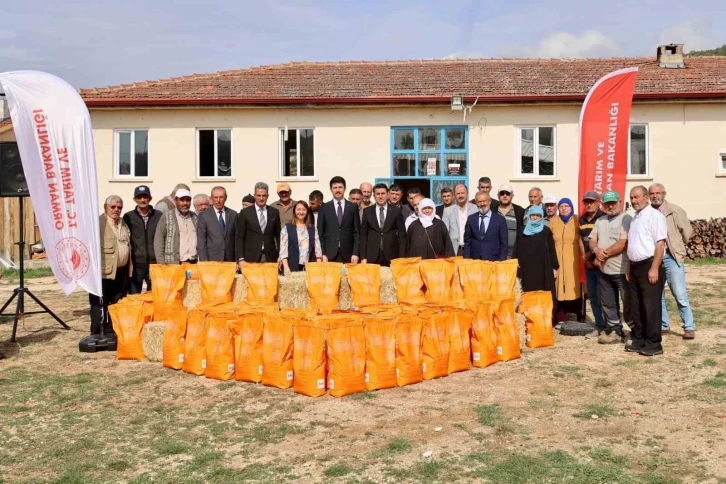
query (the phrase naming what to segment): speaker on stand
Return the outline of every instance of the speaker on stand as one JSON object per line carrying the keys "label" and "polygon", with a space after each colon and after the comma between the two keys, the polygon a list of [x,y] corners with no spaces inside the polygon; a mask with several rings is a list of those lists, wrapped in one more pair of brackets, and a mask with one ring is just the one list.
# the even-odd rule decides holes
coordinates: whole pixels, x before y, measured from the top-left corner
{"label": "speaker on stand", "polygon": [[18,147],[17,142],[2,142],[0,145],[0,197],[25,197],[29,196],[27,181],[25,177]]}

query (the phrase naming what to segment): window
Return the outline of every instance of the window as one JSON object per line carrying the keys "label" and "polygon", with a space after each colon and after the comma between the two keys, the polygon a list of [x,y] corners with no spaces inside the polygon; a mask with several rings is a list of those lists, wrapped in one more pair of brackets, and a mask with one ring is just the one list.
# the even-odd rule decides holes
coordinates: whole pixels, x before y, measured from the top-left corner
{"label": "window", "polygon": [[281,165],[280,172],[282,177],[315,177],[314,149],[314,129],[310,128],[299,128],[295,129],[280,129],[281,161]]}
{"label": "window", "polygon": [[556,157],[555,142],[555,127],[521,127],[518,129],[519,137],[519,165],[518,170],[520,176],[545,177],[555,177],[555,161]]}
{"label": "window", "polygon": [[198,177],[232,177],[232,172],[231,161],[232,163],[231,129],[198,129],[197,150],[198,148]]}
{"label": "window", "polygon": [[719,155],[719,172],[724,173],[726,173],[726,149],[722,150]]}
{"label": "window", "polygon": [[629,135],[629,152],[628,175],[633,176],[647,176],[649,173],[648,168],[648,134],[647,125],[631,125]]}
{"label": "window", "polygon": [[392,127],[392,176],[396,178],[407,177],[440,177],[463,176],[467,175],[468,159],[468,131],[466,127],[450,127]]}
{"label": "window", "polygon": [[148,130],[117,130],[115,133],[115,177],[149,177],[148,154]]}

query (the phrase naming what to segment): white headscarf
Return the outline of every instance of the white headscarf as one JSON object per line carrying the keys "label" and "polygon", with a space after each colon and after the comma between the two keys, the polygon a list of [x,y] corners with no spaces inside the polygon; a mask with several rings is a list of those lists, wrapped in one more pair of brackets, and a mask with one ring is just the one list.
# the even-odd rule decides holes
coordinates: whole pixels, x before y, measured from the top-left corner
{"label": "white headscarf", "polygon": [[[435,213],[435,204],[430,198],[425,198],[420,201],[418,205],[419,219],[424,228],[430,227],[433,223],[434,218],[439,218]],[[422,208],[430,207],[434,212],[430,215],[425,215]]]}

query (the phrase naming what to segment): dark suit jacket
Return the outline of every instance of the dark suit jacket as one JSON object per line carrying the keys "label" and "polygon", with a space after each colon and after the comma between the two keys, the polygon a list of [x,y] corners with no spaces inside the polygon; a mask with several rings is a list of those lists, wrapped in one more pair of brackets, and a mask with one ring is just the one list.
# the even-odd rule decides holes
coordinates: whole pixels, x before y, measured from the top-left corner
{"label": "dark suit jacket", "polygon": [[360,257],[371,263],[379,264],[383,262],[378,260],[381,246],[385,257],[388,261],[405,256],[406,236],[405,224],[400,209],[389,204],[387,208],[387,213],[383,229],[380,228],[378,219],[379,215],[379,206],[376,204],[363,210],[360,241]]}
{"label": "dark suit jacket", "polygon": [[486,233],[482,236],[479,229],[479,213],[475,213],[469,216],[465,227],[464,238],[464,258],[471,259],[479,259],[493,261],[501,261],[506,260],[508,251],[508,231],[506,221],[502,215],[492,212],[491,217]]}
{"label": "dark suit jacket", "polygon": [[238,216],[239,224],[237,233],[236,254],[238,260],[243,259],[247,262],[259,262],[263,253],[262,248],[264,244],[264,254],[267,262],[276,262],[279,255],[280,236],[281,228],[279,211],[273,207],[265,206],[266,212],[266,228],[262,234],[258,216],[258,208],[255,204],[242,210]]}
{"label": "dark suit jacket", "polygon": [[338,225],[337,214],[337,203],[334,199],[323,204],[319,212],[317,226],[323,254],[330,260],[335,259],[339,254],[344,262],[350,262],[352,255],[359,256],[359,242],[360,220],[358,206],[347,200],[343,200],[343,215],[342,224]]}
{"label": "dark suit jacket", "polygon": [[443,204],[435,207],[435,214],[440,218],[442,218],[445,207]]}
{"label": "dark suit jacket", "polygon": [[223,209],[225,216],[225,231],[223,234],[219,224],[217,210],[211,206],[198,215],[197,236],[198,234],[197,248],[200,261],[236,262],[237,260],[235,248],[238,228],[238,216],[237,212],[226,207]]}

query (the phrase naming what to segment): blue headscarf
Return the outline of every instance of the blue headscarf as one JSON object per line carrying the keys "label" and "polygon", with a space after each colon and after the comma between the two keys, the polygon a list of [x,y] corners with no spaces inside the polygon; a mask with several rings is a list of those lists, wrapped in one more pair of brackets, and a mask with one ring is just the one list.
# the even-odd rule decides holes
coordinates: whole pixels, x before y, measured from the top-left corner
{"label": "blue headscarf", "polygon": [[[544,213],[541,207],[537,206],[532,206],[529,210],[527,214],[527,218],[526,225],[523,232],[525,236],[530,236],[539,233],[543,230],[544,224]],[[536,220],[532,220],[530,216],[534,214],[540,215],[540,219]]]}
{"label": "blue headscarf", "polygon": [[571,211],[570,215],[566,216],[559,215],[562,220],[564,224],[567,224],[570,219],[575,213],[574,208],[572,202],[569,198],[563,198],[559,200],[558,205],[558,209],[561,204],[566,204],[570,206]]}

